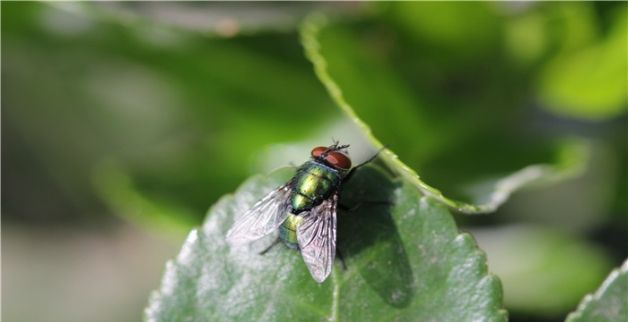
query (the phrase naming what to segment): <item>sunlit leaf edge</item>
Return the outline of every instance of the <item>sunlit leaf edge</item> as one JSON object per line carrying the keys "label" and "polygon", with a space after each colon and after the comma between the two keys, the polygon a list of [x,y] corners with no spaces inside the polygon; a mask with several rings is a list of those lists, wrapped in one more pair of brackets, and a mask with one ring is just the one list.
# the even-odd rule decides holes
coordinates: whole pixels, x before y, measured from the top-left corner
{"label": "sunlit leaf edge", "polygon": [[[607,296],[607,291],[616,283],[624,283],[624,292],[623,297],[618,301],[622,301],[624,306],[624,320],[628,318],[628,309],[626,309],[628,292],[628,259],[618,268],[614,269],[602,283],[600,287],[592,294],[587,294],[581,301],[577,309],[569,314],[566,319],[566,322],[576,322],[587,321],[584,316],[588,310],[592,309],[596,306],[604,305],[608,299],[604,296]],[[614,321],[621,321],[619,316],[615,316],[616,320]],[[621,312],[617,312],[617,314],[621,314]]]}
{"label": "sunlit leaf edge", "polygon": [[527,166],[495,182],[492,191],[485,202],[476,204],[459,201],[448,198],[439,190],[429,185],[422,180],[417,172],[404,163],[394,152],[384,146],[374,135],[369,126],[360,119],[352,107],[343,96],[342,90],[329,73],[326,60],[321,51],[321,45],[318,39],[319,32],[329,23],[329,19],[321,13],[313,13],[306,18],[301,26],[301,41],[308,59],[312,62],[315,73],[326,89],[336,104],[338,108],[356,124],[375,148],[381,149],[380,158],[397,174],[413,184],[426,195],[432,197],[459,212],[467,214],[481,214],[493,212],[507,200],[512,193],[524,187],[536,184],[549,183],[577,176],[586,168],[589,150],[587,143],[580,140],[573,140],[566,145],[566,149],[573,153],[570,158],[561,158],[557,164],[536,164]]}

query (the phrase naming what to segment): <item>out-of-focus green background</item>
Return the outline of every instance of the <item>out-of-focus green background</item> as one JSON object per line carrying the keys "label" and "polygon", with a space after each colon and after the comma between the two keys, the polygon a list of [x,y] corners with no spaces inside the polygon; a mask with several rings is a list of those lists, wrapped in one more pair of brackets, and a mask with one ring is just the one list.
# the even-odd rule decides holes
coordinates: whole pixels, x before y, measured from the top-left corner
{"label": "out-of-focus green background", "polygon": [[[252,174],[304,160],[310,146],[330,143],[332,137],[353,142],[364,141],[338,110],[315,75],[300,45],[298,25],[307,14],[318,10],[342,27],[325,38],[331,67],[356,108],[383,141],[428,182],[454,197],[463,197],[462,186],[514,171],[530,163],[551,163],[563,141],[582,140],[590,150],[582,175],[519,193],[495,214],[484,217],[455,216],[462,230],[471,230],[488,256],[490,269],[503,279],[506,306],[513,321],[559,321],[616,266],[628,255],[628,222],[627,27],[627,6],[622,3],[145,3],[2,3],[2,180],[3,318],[7,321],[138,321],[151,289],[157,288],[165,260],[174,256],[186,231],[201,221],[207,208]],[[367,145],[356,145],[351,154],[359,160],[370,152]]]}

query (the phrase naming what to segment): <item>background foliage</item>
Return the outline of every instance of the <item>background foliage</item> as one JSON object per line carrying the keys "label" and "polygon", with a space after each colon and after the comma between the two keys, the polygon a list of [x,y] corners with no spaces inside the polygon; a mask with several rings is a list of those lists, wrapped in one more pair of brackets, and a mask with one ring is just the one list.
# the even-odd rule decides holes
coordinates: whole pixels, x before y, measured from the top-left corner
{"label": "background foliage", "polygon": [[[357,114],[372,128],[374,134],[427,182],[457,200],[471,201],[494,180],[531,164],[584,165],[580,172],[534,189],[519,192],[496,213],[485,217],[454,216],[460,228],[471,231],[487,254],[490,269],[500,277],[511,320],[560,320],[575,307],[585,293],[594,291],[610,269],[628,256],[625,237],[628,232],[626,90],[626,4],[619,3],[459,4],[372,3],[368,4],[134,3],[90,4],[68,3],[2,3],[2,153],[2,208],[5,245],[16,245],[5,250],[6,275],[17,276],[4,285],[13,298],[5,299],[5,319],[23,321],[72,320],[73,296],[62,296],[53,309],[27,310],[20,303],[36,292],[34,307],[43,308],[59,287],[77,298],[85,286],[72,274],[57,286],[25,283],[35,275],[44,275],[61,262],[89,276],[115,275],[107,263],[84,267],[79,260],[43,253],[35,257],[27,252],[58,241],[67,231],[106,235],[133,226],[133,235],[150,234],[171,236],[164,241],[146,244],[163,258],[172,257],[184,231],[201,222],[208,207],[251,175],[291,163],[301,163],[311,145],[328,143],[332,136],[355,143],[354,158],[361,159],[371,152],[367,142],[336,106],[315,74],[301,44],[298,26],[304,16],[314,10],[327,12],[330,25],[321,32],[319,39],[329,72]],[[129,302],[116,321],[137,321],[148,290],[142,290]],[[114,303],[114,296],[96,300],[77,322],[103,314],[103,303]],[[145,288],[155,288],[161,264],[142,266],[142,261],[128,265],[157,272]],[[575,153],[572,142],[585,145],[590,153]],[[86,278],[92,290],[102,288],[98,278]],[[97,247],[80,251],[104,258]],[[39,271],[24,270],[20,263],[43,268]],[[116,250],[107,262],[122,262]]]}

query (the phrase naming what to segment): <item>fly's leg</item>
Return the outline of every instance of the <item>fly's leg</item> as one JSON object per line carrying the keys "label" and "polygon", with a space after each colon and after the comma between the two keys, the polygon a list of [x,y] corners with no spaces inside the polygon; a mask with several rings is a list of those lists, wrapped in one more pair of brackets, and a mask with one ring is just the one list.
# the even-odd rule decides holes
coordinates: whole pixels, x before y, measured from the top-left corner
{"label": "fly's leg", "polygon": [[345,182],[351,179],[351,178],[357,169],[371,162],[375,159],[377,158],[377,156],[387,147],[382,147],[373,155],[367,160],[356,166],[352,168],[349,172],[345,177],[343,181],[345,181]]}
{"label": "fly's leg", "polygon": [[340,209],[347,212],[352,212],[364,205],[376,205],[374,206],[380,205],[391,206],[392,204],[393,203],[387,200],[385,201],[361,201],[352,206],[350,206],[339,204],[338,207]]}
{"label": "fly's leg", "polygon": [[347,270],[347,266],[343,256],[339,248],[337,246],[336,249],[336,257],[340,260],[343,270]]}
{"label": "fly's leg", "polygon": [[271,244],[266,248],[257,254],[261,255],[264,255],[272,248],[280,242],[280,238],[278,236],[272,244]]}

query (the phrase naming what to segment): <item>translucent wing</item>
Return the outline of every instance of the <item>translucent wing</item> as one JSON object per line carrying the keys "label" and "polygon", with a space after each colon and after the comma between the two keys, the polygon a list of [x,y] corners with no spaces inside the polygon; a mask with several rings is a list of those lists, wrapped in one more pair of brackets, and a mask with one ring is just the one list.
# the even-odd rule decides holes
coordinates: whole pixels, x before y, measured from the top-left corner
{"label": "translucent wing", "polygon": [[297,238],[301,254],[312,276],[317,282],[321,283],[328,277],[331,272],[335,256],[336,246],[336,209],[338,196],[335,194],[318,206],[314,208],[304,216],[303,220],[297,228]]}
{"label": "translucent wing", "polygon": [[227,234],[227,242],[234,244],[241,244],[253,241],[261,238],[277,230],[280,225],[284,222],[288,215],[287,207],[290,194],[289,184],[287,184],[271,192],[251,207],[245,214],[238,218]]}

